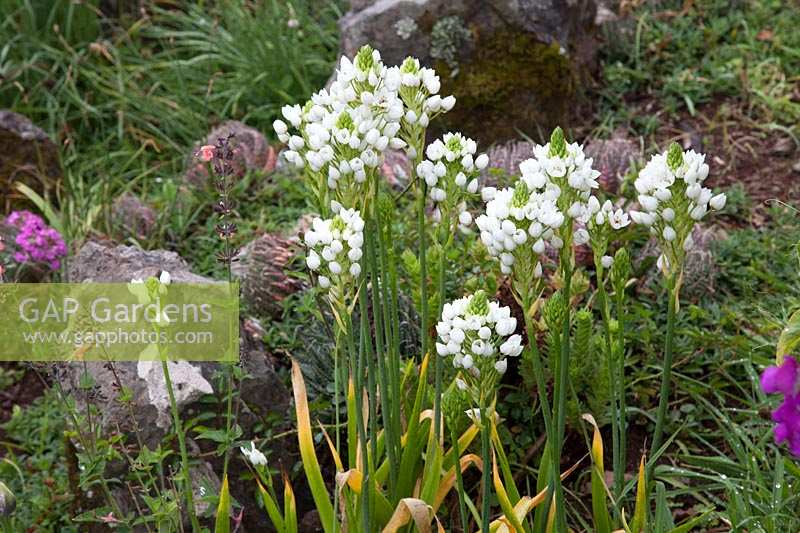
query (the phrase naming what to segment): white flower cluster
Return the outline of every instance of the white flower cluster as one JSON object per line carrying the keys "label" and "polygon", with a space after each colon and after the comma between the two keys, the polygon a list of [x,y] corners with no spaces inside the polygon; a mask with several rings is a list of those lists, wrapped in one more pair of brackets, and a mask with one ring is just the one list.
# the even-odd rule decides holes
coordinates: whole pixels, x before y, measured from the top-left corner
{"label": "white flower cluster", "polygon": [[441,203],[448,199],[448,195],[457,197],[452,199],[457,203],[460,199],[460,195],[456,192],[466,192],[470,194],[476,194],[478,190],[478,181],[477,176],[481,170],[485,169],[489,162],[487,154],[481,154],[475,157],[477,146],[474,140],[465,137],[458,133],[446,133],[442,139],[437,139],[426,147],[427,158],[418,164],[417,173],[428,185],[431,199],[436,203]]}
{"label": "white flower cluster", "polygon": [[589,211],[595,212],[594,219],[596,226],[602,226],[607,223],[612,229],[617,230],[627,227],[631,222],[630,217],[620,207],[615,211],[610,200],[606,200],[598,210],[593,207],[599,204],[595,197],[591,197],[589,201]]}
{"label": "white flower cluster", "polygon": [[716,195],[709,189],[701,186],[708,175],[709,168],[705,161],[705,155],[691,151],[683,152],[678,144],[673,144],[667,153],[654,155],[640,173],[634,184],[638,194],[638,199],[643,211],[631,211],[630,215],[634,222],[650,227],[651,233],[658,238],[666,255],[659,258],[659,265],[669,265],[672,260],[679,261],[683,254],[694,246],[691,235],[694,224],[705,216],[709,210],[721,210],[726,204],[726,195],[722,193]]}
{"label": "white flower cluster", "polygon": [[398,69],[389,69],[382,64],[379,52],[365,45],[353,61],[343,56],[336,77],[329,90],[323,89],[314,95],[302,109],[299,105],[284,107],[282,111],[284,117],[298,133],[290,134],[288,125],[282,120],[277,120],[272,124],[281,141],[288,144],[289,149],[284,154],[285,159],[299,168],[307,166],[314,172],[322,172],[330,189],[338,190],[343,179],[348,187],[365,182],[370,172],[381,164],[384,151],[389,147],[400,149],[406,145],[398,136],[404,111],[403,103],[398,96],[401,79]]}
{"label": "white flower cluster", "polygon": [[[534,157],[520,163],[521,178],[513,187],[499,190],[489,187],[483,189],[482,193],[486,206],[486,213],[478,217],[476,222],[481,232],[481,240],[487,247],[490,254],[500,260],[502,273],[509,274],[515,261],[514,253],[518,246],[528,243],[538,256],[545,251],[546,242],[558,250],[564,246],[564,236],[560,230],[568,218],[586,225],[600,210],[599,202],[592,195],[592,189],[597,188],[599,173],[592,168],[592,158],[586,158],[581,146],[575,143],[567,144],[564,140],[561,130],[556,128],[549,144],[534,147]],[[573,227],[572,239],[575,244],[586,244],[589,240],[589,234],[584,227]],[[541,266],[537,263],[534,274],[541,275]]]}
{"label": "white flower cluster", "polygon": [[453,366],[467,370],[473,377],[480,378],[482,374],[491,369],[502,375],[507,369],[507,357],[516,357],[522,353],[521,336],[513,333],[516,329],[516,319],[511,316],[509,307],[500,306],[497,302],[489,302],[482,290],[473,295],[465,297],[444,305],[441,320],[436,327],[438,338],[436,349],[439,356],[453,356]]}
{"label": "white flower cluster", "polygon": [[348,275],[357,278],[361,272],[360,262],[362,254],[364,222],[357,210],[341,208],[332,219],[315,218],[312,222],[312,229],[306,232],[304,240],[309,250],[306,261],[309,268],[318,273],[318,282],[323,289],[327,289],[339,279]]}
{"label": "white flower cluster", "polygon": [[443,98],[438,94],[441,88],[440,78],[433,69],[420,66],[419,60],[408,56],[400,67],[391,67],[389,70],[392,76],[398,75],[400,79],[400,94],[408,108],[404,117],[408,124],[417,124],[426,128],[433,116],[439,113],[451,111],[456,102],[455,96],[450,95]]}
{"label": "white flower cluster", "polygon": [[592,196],[589,200],[587,208],[589,212],[594,214],[587,227],[591,236],[591,245],[594,253],[601,256],[600,261],[603,267],[607,269],[613,265],[613,257],[605,254],[613,230],[620,230],[630,225],[631,221],[629,215],[620,208],[615,210],[610,200],[606,200],[601,207],[596,197]]}

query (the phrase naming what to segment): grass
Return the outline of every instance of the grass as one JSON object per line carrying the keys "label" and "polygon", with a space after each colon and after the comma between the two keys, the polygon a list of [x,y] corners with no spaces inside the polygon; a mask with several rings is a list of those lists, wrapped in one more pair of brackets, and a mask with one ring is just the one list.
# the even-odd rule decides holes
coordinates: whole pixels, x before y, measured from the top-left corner
{"label": "grass", "polygon": [[[268,135],[282,105],[306,99],[328,78],[338,47],[335,23],[342,10],[338,2],[327,4],[322,8],[308,0],[190,4],[185,9],[150,7],[146,16],[122,18],[120,26],[106,20],[91,2],[76,3],[62,0],[53,3],[2,0],[0,11],[6,15],[0,23],[0,42],[5,43],[0,53],[0,107],[15,109],[45,129],[61,145],[66,187],[59,204],[70,239],[78,242],[91,231],[109,232],[110,226],[108,207],[115,196],[129,190],[157,203],[165,197],[166,181],[179,188],[184,184],[181,177],[194,144],[202,140],[212,126],[226,119],[240,120]],[[192,234],[192,227],[171,223],[170,231],[147,244],[173,247],[184,242],[189,250],[200,237]],[[190,211],[205,200],[201,194],[194,198]]]}
{"label": "grass", "polygon": [[659,108],[674,116],[681,112],[695,116],[701,106],[719,99],[736,99],[747,117],[763,125],[771,125],[797,132],[800,107],[796,92],[800,69],[800,35],[796,30],[800,17],[800,12],[779,0],[756,1],[752,0],[700,0],[692,2],[669,1],[657,3],[637,2],[627,18],[606,28],[607,46],[603,47],[600,122],[610,129],[630,120],[638,131],[648,133],[665,124],[652,114],[637,116],[637,102],[643,99],[654,100]]}

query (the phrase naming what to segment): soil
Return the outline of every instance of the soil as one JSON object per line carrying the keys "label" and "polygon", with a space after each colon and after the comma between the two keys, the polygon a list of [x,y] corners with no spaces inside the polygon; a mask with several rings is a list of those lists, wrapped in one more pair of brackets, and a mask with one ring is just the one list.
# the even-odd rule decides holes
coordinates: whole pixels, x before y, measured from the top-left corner
{"label": "soil", "polygon": [[[13,362],[0,362],[0,373],[22,371],[21,376],[11,385],[0,391],[0,442],[6,441],[6,433],[2,426],[11,418],[14,406],[18,405],[23,408],[44,394],[45,385],[34,370],[19,363]],[[5,449],[0,447],[0,456],[5,455]]]}

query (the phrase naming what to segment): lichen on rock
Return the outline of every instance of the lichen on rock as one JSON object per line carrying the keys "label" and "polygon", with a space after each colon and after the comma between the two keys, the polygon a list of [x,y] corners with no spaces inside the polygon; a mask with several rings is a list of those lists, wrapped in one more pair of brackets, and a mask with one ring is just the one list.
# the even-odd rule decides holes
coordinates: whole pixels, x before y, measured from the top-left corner
{"label": "lichen on rock", "polygon": [[569,103],[576,91],[577,73],[558,43],[544,44],[531,35],[521,32],[499,32],[478,41],[473,56],[469,62],[460,64],[456,73],[445,63],[440,62],[436,66],[442,77],[442,93],[456,95],[458,105],[444,118],[445,128],[457,127],[467,135],[488,142],[518,138],[520,131],[538,139],[540,133],[565,122]]}

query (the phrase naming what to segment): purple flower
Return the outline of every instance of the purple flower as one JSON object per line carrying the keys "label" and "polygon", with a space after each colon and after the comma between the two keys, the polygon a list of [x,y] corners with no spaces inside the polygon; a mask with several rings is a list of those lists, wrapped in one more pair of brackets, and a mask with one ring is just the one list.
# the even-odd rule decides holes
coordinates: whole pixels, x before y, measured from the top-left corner
{"label": "purple flower", "polygon": [[783,393],[784,399],[782,403],[772,414],[772,419],[777,423],[774,432],[776,444],[787,442],[790,450],[795,456],[800,457],[800,365],[792,356],[787,356],[782,365],[768,367],[761,375],[761,387],[767,393]]}
{"label": "purple flower", "polygon": [[66,256],[67,248],[60,234],[54,229],[47,226],[42,218],[28,211],[14,211],[5,220],[7,225],[14,227],[18,231],[14,240],[16,248],[12,256],[17,263],[26,263],[33,262],[47,265],[51,270],[57,270],[61,266],[60,259]]}

